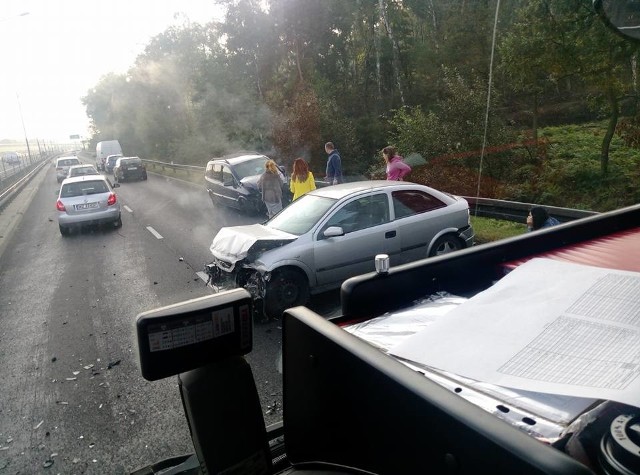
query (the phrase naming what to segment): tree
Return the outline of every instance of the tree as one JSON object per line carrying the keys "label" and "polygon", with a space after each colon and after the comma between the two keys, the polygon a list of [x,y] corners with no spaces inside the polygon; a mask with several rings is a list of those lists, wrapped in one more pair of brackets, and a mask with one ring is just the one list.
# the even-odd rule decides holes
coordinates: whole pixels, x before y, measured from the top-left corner
{"label": "tree", "polygon": [[551,2],[547,0],[534,0],[522,8],[519,19],[502,45],[503,67],[515,89],[524,90],[529,88],[534,98],[534,108],[538,96],[544,89],[545,84],[552,80],[555,85],[576,83],[585,85],[595,99],[592,103],[607,111],[609,124],[602,142],[600,158],[602,175],[606,175],[608,170],[609,149],[619,116],[619,100],[630,91],[632,86],[630,65],[637,47],[620,38],[605,27],[591,6],[591,2],[580,0],[566,0]]}

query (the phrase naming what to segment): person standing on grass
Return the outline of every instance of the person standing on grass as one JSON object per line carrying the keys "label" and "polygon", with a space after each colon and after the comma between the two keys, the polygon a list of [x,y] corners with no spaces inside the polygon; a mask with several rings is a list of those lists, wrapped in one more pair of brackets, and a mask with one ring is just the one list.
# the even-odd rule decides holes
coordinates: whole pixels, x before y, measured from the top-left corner
{"label": "person standing on grass", "polygon": [[326,181],[328,181],[330,185],[338,184],[343,182],[343,178],[341,162],[341,158],[339,153],[332,142],[327,142],[325,145],[325,151],[328,155],[327,163],[326,168]]}
{"label": "person standing on grass", "polygon": [[290,182],[290,190],[293,194],[293,199],[294,201],[305,193],[316,189],[315,180],[311,171],[309,170],[307,162],[301,158],[294,159],[293,167],[293,171]]}
{"label": "person standing on grass", "polygon": [[268,160],[265,165],[265,170],[258,180],[258,187],[262,194],[262,199],[266,206],[268,218],[271,218],[282,209],[282,186],[284,182],[284,178],[273,160]]}
{"label": "person standing on grass", "polygon": [[381,151],[386,164],[386,170],[387,180],[402,181],[407,174],[411,172],[411,167],[405,163],[402,156],[398,155],[395,148],[391,146],[387,146]]}

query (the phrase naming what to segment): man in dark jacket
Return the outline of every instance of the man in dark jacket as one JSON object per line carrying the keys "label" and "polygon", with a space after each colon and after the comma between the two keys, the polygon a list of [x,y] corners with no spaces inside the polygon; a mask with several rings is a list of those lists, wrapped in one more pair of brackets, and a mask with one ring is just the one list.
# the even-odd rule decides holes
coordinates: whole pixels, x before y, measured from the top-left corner
{"label": "man in dark jacket", "polygon": [[341,163],[341,158],[338,151],[335,148],[333,142],[327,142],[325,145],[325,150],[328,155],[328,158],[326,168],[326,180],[332,185],[342,183],[343,179]]}

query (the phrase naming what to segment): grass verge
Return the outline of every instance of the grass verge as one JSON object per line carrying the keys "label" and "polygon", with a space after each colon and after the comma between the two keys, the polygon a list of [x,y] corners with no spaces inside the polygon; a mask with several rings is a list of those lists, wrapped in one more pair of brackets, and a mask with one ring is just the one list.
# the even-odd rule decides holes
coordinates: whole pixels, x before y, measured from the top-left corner
{"label": "grass verge", "polygon": [[490,218],[478,217],[471,216],[471,220],[475,233],[475,240],[476,244],[481,244],[511,237],[522,234],[526,232],[526,227],[525,223],[520,223],[509,221]]}

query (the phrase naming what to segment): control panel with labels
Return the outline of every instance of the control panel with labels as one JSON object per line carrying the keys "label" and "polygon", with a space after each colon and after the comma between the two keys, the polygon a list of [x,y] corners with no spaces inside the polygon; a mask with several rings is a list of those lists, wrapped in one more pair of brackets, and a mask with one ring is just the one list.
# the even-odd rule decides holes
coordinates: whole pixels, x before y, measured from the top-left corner
{"label": "control panel with labels", "polygon": [[139,314],[136,323],[140,364],[143,377],[151,381],[189,371],[232,356],[245,355],[252,350],[252,300],[250,294],[242,288],[232,290],[159,308]]}

